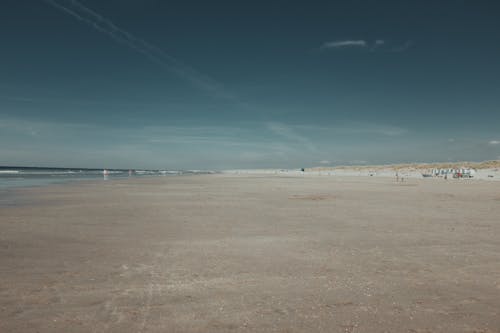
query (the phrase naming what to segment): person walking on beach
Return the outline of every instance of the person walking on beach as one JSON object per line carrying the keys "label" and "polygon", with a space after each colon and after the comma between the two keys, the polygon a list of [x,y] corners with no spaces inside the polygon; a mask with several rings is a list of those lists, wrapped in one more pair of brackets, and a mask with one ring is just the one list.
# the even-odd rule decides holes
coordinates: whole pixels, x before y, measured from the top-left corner
{"label": "person walking on beach", "polygon": [[396,172],[396,182],[399,182],[399,175],[397,171]]}

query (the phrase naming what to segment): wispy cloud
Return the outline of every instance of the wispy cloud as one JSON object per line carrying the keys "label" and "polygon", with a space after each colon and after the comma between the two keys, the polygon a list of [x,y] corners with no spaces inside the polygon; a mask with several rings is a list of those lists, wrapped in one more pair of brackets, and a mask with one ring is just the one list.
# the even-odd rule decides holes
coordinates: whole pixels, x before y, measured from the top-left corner
{"label": "wispy cloud", "polygon": [[142,54],[150,60],[165,69],[190,83],[201,90],[206,92],[213,96],[227,99],[236,100],[235,96],[225,90],[222,84],[206,75],[201,73],[168,54],[158,47],[141,39],[136,37],[127,31],[119,27],[110,20],[104,17],[75,0],[45,0],[45,2],[84,23],[101,33],[105,34],[115,41],[128,47]]}
{"label": "wispy cloud", "polygon": [[297,143],[302,145],[310,151],[317,151],[316,147],[311,140],[296,131],[296,127],[287,125],[282,123],[274,122],[267,122],[266,126],[272,133],[276,135],[286,139],[292,143]]}
{"label": "wispy cloud", "polygon": [[384,124],[370,123],[350,123],[343,126],[339,126],[334,129],[342,133],[357,134],[369,134],[387,136],[393,137],[394,136],[400,136],[405,134],[409,131],[407,129],[402,127]]}
{"label": "wispy cloud", "polygon": [[407,133],[409,131],[406,129],[401,127],[388,125],[372,124],[359,124],[358,126],[347,129],[351,132],[356,133],[360,133],[375,134],[387,136],[400,136]]}
{"label": "wispy cloud", "polygon": [[380,39],[376,40],[375,41],[371,48],[371,51],[373,51],[380,47],[382,47],[385,43],[385,41]]}
{"label": "wispy cloud", "polygon": [[31,103],[35,101],[34,99],[30,98],[23,97],[17,96],[10,96],[0,95],[0,100],[3,100],[11,102],[22,102]]}
{"label": "wispy cloud", "polygon": [[350,47],[362,47],[362,48],[367,46],[367,42],[364,40],[342,40],[340,41],[331,41],[323,43],[322,47],[321,45],[321,49],[341,48]]}
{"label": "wispy cloud", "polygon": [[383,52],[404,52],[415,44],[411,41],[407,41],[402,44],[398,45],[393,43],[389,43],[382,39],[377,39],[373,41],[369,41],[362,39],[358,40],[345,40],[329,41],[324,43],[320,46],[320,50],[331,49],[337,49],[352,48],[365,49],[371,51],[379,50]]}
{"label": "wispy cloud", "polygon": [[47,121],[36,119],[28,119],[2,116],[0,119],[0,134],[2,134],[9,137],[9,141],[13,138],[20,139],[24,138],[33,139],[32,137],[37,137],[37,140],[43,140],[49,138],[59,138],[63,139],[69,137],[81,135],[84,137],[86,133],[104,133],[106,127],[92,124],[72,122],[54,121]]}
{"label": "wispy cloud", "polygon": [[405,51],[414,45],[415,44],[411,41],[406,41],[404,44],[392,47],[390,51],[393,52],[403,52]]}
{"label": "wispy cloud", "polygon": [[493,145],[498,145],[500,144],[500,140],[492,140],[488,142],[490,143],[488,144]]}
{"label": "wispy cloud", "polygon": [[[111,127],[101,124],[59,121],[55,122],[40,120],[9,117],[0,117],[0,135],[31,140],[36,136],[39,143],[57,141],[59,146],[64,146],[66,137],[71,137],[76,141],[82,140],[83,144],[88,141],[103,140],[101,145],[97,150],[108,144],[113,145],[118,142],[129,143],[143,147],[148,147],[170,145],[187,145],[217,148],[230,147],[244,147],[275,152],[280,151],[292,151],[288,143],[276,142],[275,138],[267,136],[255,137],[255,128],[244,128],[233,125],[229,126],[209,126],[151,125],[138,125],[131,128],[121,128]],[[294,143],[310,144],[309,140],[296,133],[285,125],[276,124],[270,125],[273,129],[273,133],[287,138]],[[91,132],[91,138],[87,138]]]}
{"label": "wispy cloud", "polygon": [[[1,101],[30,104],[63,104],[67,105],[90,106],[103,106],[126,107],[147,107],[156,106],[157,104],[153,102],[137,102],[128,100],[124,101],[123,99],[117,100],[108,100],[86,99],[72,99],[58,96],[50,97],[34,97],[14,96],[0,95],[0,101]],[[180,104],[179,100],[171,99],[173,100],[168,104],[176,106]]]}
{"label": "wispy cloud", "polygon": [[[34,162],[38,165],[57,166],[147,168],[167,167],[172,168],[219,168],[256,166],[265,167],[275,166],[283,167],[297,159],[313,154],[310,141],[286,126],[278,124],[269,125],[274,131],[270,132],[264,123],[242,123],[240,128],[238,124],[205,126],[187,125],[141,125],[125,128],[110,127],[103,124],[87,124],[75,122],[54,122],[43,120],[0,116],[0,165],[27,164]],[[276,134],[289,139],[277,140]]]}
{"label": "wispy cloud", "polygon": [[374,123],[364,122],[348,122],[344,123],[335,124],[330,126],[314,125],[297,125],[296,128],[302,129],[310,131],[319,132],[319,131],[333,133],[344,135],[363,134],[367,134],[387,136],[400,136],[405,134],[409,132],[408,129],[402,127],[385,124]]}

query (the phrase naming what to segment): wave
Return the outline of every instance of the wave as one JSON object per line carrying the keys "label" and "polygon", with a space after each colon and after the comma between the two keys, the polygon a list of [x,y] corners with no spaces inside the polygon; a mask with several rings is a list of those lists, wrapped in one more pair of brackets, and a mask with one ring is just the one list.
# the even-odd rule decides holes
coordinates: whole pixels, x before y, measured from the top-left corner
{"label": "wave", "polygon": [[75,176],[96,175],[98,171],[90,170],[51,170],[29,169],[20,169],[16,170],[8,169],[1,170],[0,168],[0,176],[8,177],[23,176],[41,177],[62,176]]}
{"label": "wave", "polygon": [[6,179],[25,177],[34,178],[40,178],[44,177],[53,178],[65,177],[72,178],[78,178],[101,177],[102,175],[115,177],[130,176],[143,176],[166,175],[200,174],[214,173],[213,171],[201,170],[171,170],[161,169],[157,170],[139,169],[126,170],[120,169],[81,169],[49,168],[27,167],[16,167],[0,166],[0,177]]}

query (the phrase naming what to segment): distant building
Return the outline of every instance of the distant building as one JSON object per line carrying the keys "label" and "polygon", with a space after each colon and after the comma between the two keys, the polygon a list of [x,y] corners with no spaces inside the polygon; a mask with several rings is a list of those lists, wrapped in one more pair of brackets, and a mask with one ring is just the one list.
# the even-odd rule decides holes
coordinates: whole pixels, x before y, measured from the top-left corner
{"label": "distant building", "polygon": [[432,175],[438,177],[446,176],[450,175],[454,177],[455,178],[471,178],[475,176],[476,172],[474,169],[466,167],[463,167],[459,168],[437,168],[432,170]]}

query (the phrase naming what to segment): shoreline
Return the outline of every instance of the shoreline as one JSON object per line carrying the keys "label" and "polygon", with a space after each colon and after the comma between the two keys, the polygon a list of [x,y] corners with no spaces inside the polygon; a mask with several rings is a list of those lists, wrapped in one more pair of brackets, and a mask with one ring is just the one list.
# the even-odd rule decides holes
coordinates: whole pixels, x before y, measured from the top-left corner
{"label": "shoreline", "polygon": [[[304,176],[310,176],[314,175],[321,176],[356,177],[377,177],[414,179],[431,178],[444,178],[444,173],[439,175],[434,174],[436,170],[444,170],[447,174],[449,170],[472,170],[473,174],[471,180],[500,181],[500,161],[482,161],[484,162],[422,163],[414,163],[379,165],[361,165],[329,167],[325,166],[300,169],[272,168],[223,170],[213,171],[179,171],[175,173],[167,173],[155,175],[135,175],[131,178],[144,177],[179,176],[202,174],[246,174]],[[76,182],[94,181],[118,179],[127,179],[131,176],[120,175],[116,176],[112,175],[108,176],[90,175],[80,178],[71,172],[72,176],[57,178],[50,175],[42,176],[15,174],[10,174],[5,178],[0,177],[0,190],[6,190],[12,188],[18,188],[44,186]],[[448,174],[447,178],[452,181],[453,175]]]}

